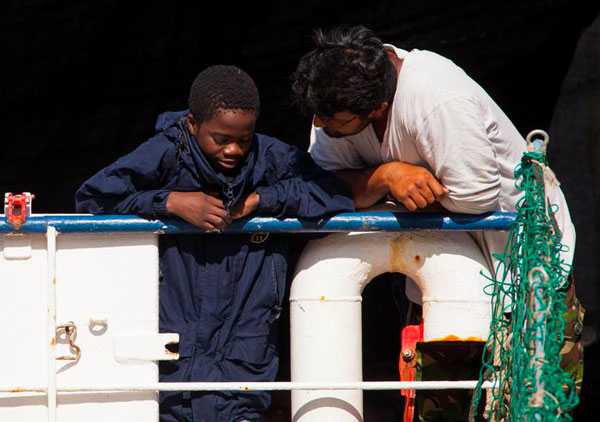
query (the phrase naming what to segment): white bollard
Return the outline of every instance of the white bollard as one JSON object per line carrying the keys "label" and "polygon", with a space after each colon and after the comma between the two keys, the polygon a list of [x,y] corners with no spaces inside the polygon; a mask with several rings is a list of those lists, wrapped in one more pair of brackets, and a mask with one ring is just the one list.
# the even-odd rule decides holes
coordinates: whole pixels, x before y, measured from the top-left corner
{"label": "white bollard", "polygon": [[[424,341],[464,340],[469,341],[486,341],[491,317],[490,297],[482,291],[487,282],[481,272],[489,273],[486,262],[476,243],[466,232],[415,232],[389,233],[339,233],[309,242],[298,262],[290,293],[291,359],[291,378],[293,382],[346,382],[362,380],[361,295],[365,286],[376,276],[386,272],[400,272],[413,279],[421,290],[423,299]],[[292,391],[292,422],[363,422],[362,390]]]}

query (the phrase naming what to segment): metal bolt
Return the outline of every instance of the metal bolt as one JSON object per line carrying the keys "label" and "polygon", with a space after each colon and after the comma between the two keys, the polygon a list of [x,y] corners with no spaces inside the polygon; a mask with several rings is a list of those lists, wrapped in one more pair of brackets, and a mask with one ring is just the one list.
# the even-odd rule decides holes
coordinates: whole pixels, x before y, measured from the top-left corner
{"label": "metal bolt", "polygon": [[414,352],[410,349],[405,349],[404,351],[403,349],[402,356],[403,360],[408,361],[412,360],[414,357]]}

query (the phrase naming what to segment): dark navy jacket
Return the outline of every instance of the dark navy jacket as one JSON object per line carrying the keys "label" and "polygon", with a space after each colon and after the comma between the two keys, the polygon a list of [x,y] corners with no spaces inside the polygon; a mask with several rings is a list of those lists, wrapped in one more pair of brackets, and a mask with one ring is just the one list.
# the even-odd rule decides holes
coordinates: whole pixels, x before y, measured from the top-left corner
{"label": "dark navy jacket", "polygon": [[[161,381],[273,381],[278,368],[275,322],[279,315],[286,286],[287,260],[287,235],[272,235],[261,243],[252,243],[250,234],[207,234],[203,235],[165,235],[160,237],[160,331],[180,333],[179,361],[161,362]],[[156,135],[85,182],[76,193],[76,211],[98,214],[136,214],[149,218],[167,218],[165,204],[169,191],[221,191],[224,203],[232,206],[244,195],[257,191],[260,197],[258,215],[313,217],[353,209],[349,193],[341,181],[317,166],[307,153],[267,136],[255,134],[250,150],[235,176],[228,178],[213,169],[184,125],[185,111],[159,115]],[[193,417],[194,422],[228,422],[246,419],[252,421],[264,419],[270,402],[269,395],[263,392],[167,393],[161,395],[161,421],[188,421]]]}

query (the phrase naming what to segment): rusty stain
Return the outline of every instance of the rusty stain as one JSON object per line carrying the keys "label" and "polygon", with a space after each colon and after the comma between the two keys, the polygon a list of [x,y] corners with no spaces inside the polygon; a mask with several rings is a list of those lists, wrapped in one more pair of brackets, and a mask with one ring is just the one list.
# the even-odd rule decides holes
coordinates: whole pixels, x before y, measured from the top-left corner
{"label": "rusty stain", "polygon": [[421,260],[421,259],[420,255],[416,255],[415,257],[415,261],[420,262]]}
{"label": "rusty stain", "polygon": [[53,347],[54,349],[56,342],[56,338],[54,337],[53,336],[50,343],[51,347]]}
{"label": "rusty stain", "polygon": [[401,238],[398,238],[391,243],[390,258],[390,263],[391,269],[398,272],[402,268],[406,266],[402,264],[404,254],[403,247],[403,242]]}
{"label": "rusty stain", "polygon": [[457,342],[485,342],[488,340],[475,337],[468,337],[464,338],[452,335],[450,335],[437,339],[430,340],[426,341],[429,343],[434,342],[450,342],[454,341]]}
{"label": "rusty stain", "polygon": [[242,387],[239,389],[242,391],[248,391],[250,390],[249,387],[244,387],[246,386]]}
{"label": "rusty stain", "polygon": [[321,296],[320,299],[320,301],[323,301],[321,302],[325,301],[325,296]]}
{"label": "rusty stain", "polygon": [[52,284],[55,285],[56,284],[56,280],[54,277],[52,280]]}
{"label": "rusty stain", "polygon": [[11,390],[9,391],[12,393],[17,393],[29,391],[24,389],[17,389],[19,388]]}

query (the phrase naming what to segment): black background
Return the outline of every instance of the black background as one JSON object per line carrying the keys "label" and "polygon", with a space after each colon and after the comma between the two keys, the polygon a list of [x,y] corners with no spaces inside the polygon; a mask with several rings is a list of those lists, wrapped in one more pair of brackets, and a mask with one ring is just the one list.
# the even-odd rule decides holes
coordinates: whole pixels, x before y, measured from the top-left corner
{"label": "black background", "polygon": [[[0,169],[0,192],[35,192],[34,212],[63,213],[74,211],[73,196],[77,187],[89,176],[152,135],[156,117],[161,111],[185,109],[190,82],[201,69],[214,64],[233,64],[244,68],[255,80],[261,93],[262,109],[257,130],[305,148],[308,140],[309,119],[300,115],[290,102],[290,76],[299,58],[310,48],[312,30],[344,24],[363,24],[372,28],[384,41],[406,49],[430,49],[455,61],[487,90],[524,134],[537,127],[551,131],[550,161],[563,185],[578,231],[577,269],[578,291],[588,309],[587,336],[593,342],[597,306],[598,252],[597,246],[598,214],[599,115],[600,33],[598,17],[599,2],[558,0],[492,1],[409,0],[405,1],[349,1],[247,2],[242,6],[227,2],[185,2],[148,0],[144,2],[66,1],[11,1],[0,4],[0,122],[2,138]],[[366,379],[396,379],[398,320],[389,295],[389,279],[367,288],[364,301]],[[596,397],[596,344],[589,348],[583,397],[576,421],[588,420]],[[395,420],[395,394],[366,393],[366,421]],[[276,395],[272,420],[289,420],[285,394]],[[282,359],[282,380],[288,375],[286,358]],[[283,350],[288,344],[283,327]]]}

